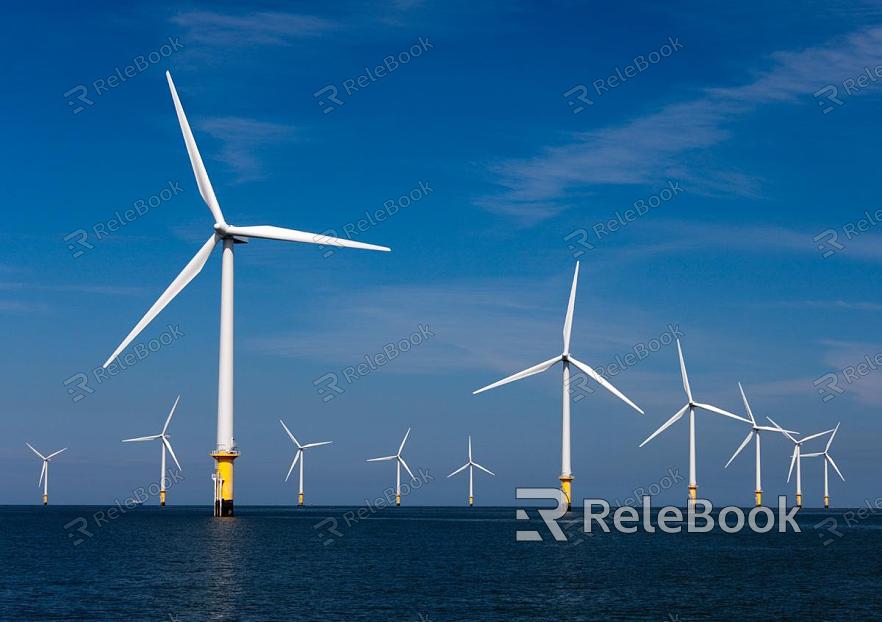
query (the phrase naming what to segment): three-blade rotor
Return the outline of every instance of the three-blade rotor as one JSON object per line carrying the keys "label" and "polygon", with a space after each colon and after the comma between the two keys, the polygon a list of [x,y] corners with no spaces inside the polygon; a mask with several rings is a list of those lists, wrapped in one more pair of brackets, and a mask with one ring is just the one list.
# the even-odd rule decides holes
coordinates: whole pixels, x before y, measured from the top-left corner
{"label": "three-blade rotor", "polygon": [[388,461],[397,460],[400,465],[403,466],[412,479],[416,479],[403,457],[402,454],[405,444],[411,430],[409,427],[399,447],[398,452],[394,455],[387,456],[376,458],[368,459],[365,461],[369,462]]}
{"label": "three-blade rotor", "polygon": [[309,443],[301,445],[299,442],[284,422],[280,418],[280,422],[285,431],[292,441],[297,447],[295,457],[291,464],[288,472],[284,481],[288,481],[295,466],[301,458],[301,456],[304,452],[307,449],[333,443],[333,441],[329,441]]}
{"label": "three-blade rotor", "polygon": [[468,440],[468,461],[462,466],[447,476],[449,478],[461,472],[469,467],[475,467],[491,475],[491,476],[495,476],[495,473],[487,469],[481,465],[473,461],[472,452],[471,438],[469,435]]}
{"label": "three-blade rotor", "polygon": [[172,406],[162,429],[161,433],[153,435],[132,438],[123,440],[124,443],[133,442],[139,442],[150,441],[160,439],[166,449],[170,454],[179,471],[183,471],[170,442],[170,436],[167,431],[181,396],[178,395]]}

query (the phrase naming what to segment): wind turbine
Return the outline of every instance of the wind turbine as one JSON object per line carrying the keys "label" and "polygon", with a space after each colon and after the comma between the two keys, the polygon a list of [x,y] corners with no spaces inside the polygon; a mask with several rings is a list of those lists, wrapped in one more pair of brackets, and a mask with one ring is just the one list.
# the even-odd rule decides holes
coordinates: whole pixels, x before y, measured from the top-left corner
{"label": "wind turbine", "polygon": [[240,455],[233,434],[233,404],[234,244],[247,242],[247,238],[259,238],[383,251],[390,251],[387,247],[267,225],[239,227],[227,223],[218,202],[170,74],[165,72],[186,147],[200,194],[214,218],[213,230],[209,238],[102,366],[107,367],[137,336],[202,270],[216,245],[223,244],[222,258],[217,433],[216,449],[211,455],[216,461],[215,484],[215,516],[232,516],[234,511],[233,496],[233,462]]}
{"label": "wind turbine", "polygon": [[468,467],[469,471],[469,495],[468,499],[469,507],[472,507],[474,502],[473,483],[474,466],[495,477],[495,474],[479,464],[473,461],[472,456],[472,451],[471,438],[469,435],[468,440],[468,462],[447,476],[449,478],[459,473]]}
{"label": "wind turbine", "polygon": [[785,430],[769,417],[766,418],[789,439],[794,443],[794,448],[788,473],[787,481],[789,484],[795,463],[796,467],[796,506],[802,508],[801,476],[801,445],[805,442],[832,432],[833,430],[828,430],[811,435],[801,439],[797,439]]}
{"label": "wind turbine", "polygon": [[305,456],[304,454],[306,449],[330,444],[334,441],[318,442],[301,445],[288,428],[284,422],[280,420],[281,425],[285,430],[292,441],[298,448],[294,459],[284,480],[287,482],[295,466],[299,462],[300,466],[299,471],[299,485],[298,506],[304,506],[304,464]]}
{"label": "wind turbine", "polygon": [[563,363],[562,400],[562,439],[560,488],[566,497],[568,510],[571,506],[572,496],[571,483],[573,479],[571,464],[570,387],[570,363],[641,414],[645,414],[642,410],[591,367],[577,360],[570,355],[570,340],[572,329],[574,308],[579,270],[579,262],[577,262],[574,274],[563,330],[563,351],[560,355],[472,392],[477,394],[517,380],[522,379],[546,371],[559,362]]}
{"label": "wind turbine", "polygon": [[752,423],[746,419],[712,405],[694,401],[689,382],[684,359],[680,343],[678,338],[677,345],[681,374],[684,388],[687,398],[687,403],[659,428],[639,445],[641,448],[662,432],[678,421],[688,410],[689,414],[689,463],[690,479],[688,488],[689,494],[689,503],[694,503],[697,497],[696,458],[695,423],[695,416],[696,410],[702,410],[732,418],[747,423]]}
{"label": "wind turbine", "polygon": [[823,452],[806,454],[801,457],[813,457],[824,456],[824,505],[825,509],[829,509],[829,497],[828,474],[828,464],[832,466],[841,479],[845,482],[845,479],[829,452],[830,447],[840,424],[838,422],[829,439]]}
{"label": "wind turbine", "polygon": [[751,439],[755,439],[756,480],[755,487],[755,502],[756,506],[762,506],[761,463],[761,431],[784,432],[797,433],[790,430],[784,431],[774,427],[766,426],[760,426],[756,422],[742,386],[739,381],[738,385],[742,396],[746,411],[750,419],[751,429],[747,436],[723,468],[727,468],[738,454],[747,446]]}
{"label": "wind turbine", "polygon": [[405,444],[411,430],[409,427],[400,445],[398,452],[394,455],[369,459],[365,460],[368,462],[396,460],[396,507],[400,506],[401,494],[401,466],[403,466],[411,477],[412,481],[416,479],[401,455]]}
{"label": "wind turbine", "polygon": [[140,442],[151,441],[161,439],[161,461],[160,494],[160,506],[166,506],[166,450],[170,453],[179,471],[183,471],[172,448],[167,431],[171,420],[180,399],[180,394],[176,399],[168,415],[161,433],[159,434],[122,440],[123,443],[134,442]]}
{"label": "wind turbine", "polygon": [[48,465],[52,458],[66,450],[68,448],[64,448],[53,453],[45,457],[26,441],[26,445],[43,461],[40,478],[38,482],[38,488],[42,483],[43,487],[43,493],[42,500],[45,507],[48,503]]}

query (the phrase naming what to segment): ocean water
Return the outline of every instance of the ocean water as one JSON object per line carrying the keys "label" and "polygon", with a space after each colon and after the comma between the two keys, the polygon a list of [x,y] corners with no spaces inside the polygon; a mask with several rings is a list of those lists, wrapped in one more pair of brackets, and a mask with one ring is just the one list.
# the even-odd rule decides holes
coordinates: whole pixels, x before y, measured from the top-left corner
{"label": "ocean water", "polygon": [[[882,514],[846,521],[841,510],[803,510],[797,518],[803,533],[675,534],[583,534],[580,512],[566,516],[568,542],[555,542],[539,520],[516,521],[514,508],[390,508],[375,510],[335,507],[292,508],[240,507],[232,519],[212,519],[208,507],[139,507],[100,523],[94,515],[107,507],[0,507],[0,620],[259,621],[340,620],[438,622],[469,620],[479,621],[642,620],[687,622],[701,620],[882,620]],[[515,542],[517,529],[537,529],[545,537],[543,542]],[[828,516],[837,519],[835,530],[815,527]]]}

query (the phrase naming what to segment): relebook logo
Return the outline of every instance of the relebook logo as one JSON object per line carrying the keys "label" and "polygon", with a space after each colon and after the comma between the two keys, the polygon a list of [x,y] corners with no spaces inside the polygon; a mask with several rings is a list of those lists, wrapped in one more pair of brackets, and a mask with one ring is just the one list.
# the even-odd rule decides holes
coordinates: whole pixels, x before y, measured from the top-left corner
{"label": "relebook logo", "polygon": [[[801,530],[795,519],[799,507],[786,508],[786,496],[779,496],[777,511],[765,506],[754,507],[746,513],[742,507],[728,506],[721,508],[716,517],[712,516],[713,506],[709,500],[698,499],[688,505],[685,517],[682,509],[675,506],[652,507],[652,496],[643,496],[641,507],[621,506],[612,511],[608,501],[603,499],[583,499],[583,530],[585,534],[608,533],[613,529],[621,533],[630,534],[640,530],[647,533],[659,532],[673,534],[680,533],[684,530],[689,533],[707,533],[717,527],[725,533],[738,533],[746,527],[757,533],[767,533],[777,527],[777,532],[784,533],[790,529],[800,534]],[[535,508],[556,541],[567,541],[567,537],[557,521],[567,513],[566,497],[559,488],[517,488],[517,499],[544,499],[557,501],[557,508]],[[543,541],[542,535],[537,530],[517,530],[516,541]],[[530,520],[526,509],[518,509],[515,516],[519,520]]]}

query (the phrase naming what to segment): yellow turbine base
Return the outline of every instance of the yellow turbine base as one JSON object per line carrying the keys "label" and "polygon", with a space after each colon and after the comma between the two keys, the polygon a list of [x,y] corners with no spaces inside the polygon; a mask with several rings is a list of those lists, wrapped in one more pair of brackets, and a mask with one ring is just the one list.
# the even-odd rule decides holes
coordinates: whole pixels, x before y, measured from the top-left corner
{"label": "yellow turbine base", "polygon": [[45,495],[45,493],[42,497],[42,501],[44,506],[48,504],[48,495]]}
{"label": "yellow turbine base", "polygon": [[304,504],[304,497],[303,493],[299,493],[298,496],[298,504],[299,506],[303,506]]}
{"label": "yellow turbine base", "polygon": [[689,499],[691,502],[695,502],[697,498],[697,485],[689,485],[688,487]]}
{"label": "yellow turbine base", "polygon": [[217,451],[210,454],[216,460],[216,474],[222,480],[221,495],[220,500],[215,503],[215,516],[225,517],[234,515],[233,493],[234,471],[233,465],[234,461],[240,455],[238,451]]}
{"label": "yellow turbine base", "polygon": [[829,496],[824,495],[824,505],[825,509],[828,509],[829,507]]}
{"label": "yellow turbine base", "polygon": [[573,477],[570,473],[570,475],[561,475],[559,479],[560,479],[561,483],[561,489],[563,493],[566,498],[567,507],[567,511],[571,511],[572,501],[572,483]]}
{"label": "yellow turbine base", "polygon": [[396,507],[399,507],[400,505],[400,501],[401,499],[400,494],[396,494]]}
{"label": "yellow turbine base", "polygon": [[801,508],[802,506],[802,496],[801,494],[797,494],[796,497],[796,506]]}
{"label": "yellow turbine base", "polygon": [[475,497],[471,496],[469,498],[469,507],[472,507],[474,503],[474,498]]}
{"label": "yellow turbine base", "polygon": [[164,507],[166,504],[166,491],[161,489],[160,494],[160,506]]}
{"label": "yellow turbine base", "polygon": [[755,493],[755,505],[758,507],[762,505],[762,491],[760,490],[756,490]]}

